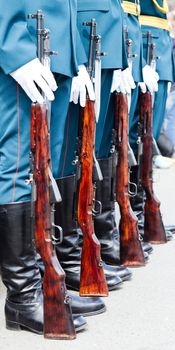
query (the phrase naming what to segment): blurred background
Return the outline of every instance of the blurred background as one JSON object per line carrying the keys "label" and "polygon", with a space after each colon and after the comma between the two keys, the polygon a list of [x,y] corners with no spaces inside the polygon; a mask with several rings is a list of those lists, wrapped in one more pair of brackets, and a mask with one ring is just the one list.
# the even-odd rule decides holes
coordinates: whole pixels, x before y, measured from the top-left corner
{"label": "blurred background", "polygon": [[[169,85],[168,91],[169,91],[167,102],[166,111],[163,125],[161,134],[158,143],[159,148],[161,151],[162,155],[167,157],[174,158],[175,158],[175,83],[171,84],[170,82]],[[170,33],[172,42],[174,58],[175,60],[175,0],[168,0],[169,11],[168,16],[169,25],[170,29]]]}

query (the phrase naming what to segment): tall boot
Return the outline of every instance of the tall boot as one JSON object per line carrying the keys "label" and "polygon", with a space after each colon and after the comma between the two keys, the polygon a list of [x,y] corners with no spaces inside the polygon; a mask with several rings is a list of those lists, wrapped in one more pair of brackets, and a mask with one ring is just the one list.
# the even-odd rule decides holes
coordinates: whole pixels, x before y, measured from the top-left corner
{"label": "tall boot", "polygon": [[137,194],[134,196],[130,198],[130,200],[131,206],[137,217],[139,221],[139,224],[144,221],[144,192],[139,180],[139,169],[138,165],[131,167],[130,176],[130,182],[136,184],[137,186]]}
{"label": "tall boot", "polygon": [[139,178],[139,169],[138,165],[131,167],[130,176],[130,182],[136,184],[137,186],[137,194],[134,196],[130,197],[130,200],[131,206],[138,219],[138,224],[139,232],[143,238],[144,234],[144,195],[144,191],[141,185],[138,176]]}
{"label": "tall boot", "polygon": [[116,226],[115,217],[115,208],[113,196],[114,196],[113,192],[112,173],[112,158],[102,159],[98,160],[103,176],[103,180],[97,182],[96,195],[96,200],[100,201],[102,205],[102,213],[95,216],[94,222],[95,232],[101,244],[101,254],[102,258],[107,264],[116,265],[120,265],[120,258],[119,237],[119,233]]}
{"label": "tall boot", "polygon": [[[27,329],[36,333],[41,334],[43,333],[43,304],[42,281],[38,266],[36,259],[36,253],[34,239],[32,235],[31,225],[30,216],[31,218],[30,202],[23,202],[21,203],[0,205],[0,240],[2,260],[1,269],[2,280],[7,288],[7,295],[5,305],[6,328],[14,330]],[[82,329],[87,324],[83,317],[77,318],[77,315],[74,319],[74,323],[76,330]]]}
{"label": "tall boot", "polygon": [[43,299],[40,273],[35,260],[35,251],[33,239],[31,235],[30,214],[30,203],[28,202],[23,203],[0,205],[0,238],[2,259],[1,272],[3,282],[7,288],[7,295],[5,305],[6,328],[11,329],[19,329],[23,327],[39,334],[43,332]]}
{"label": "tall boot", "polygon": [[131,167],[130,176],[130,182],[136,184],[137,186],[137,194],[134,196],[130,197],[130,201],[132,209],[136,215],[138,220],[138,227],[140,236],[142,240],[142,247],[145,252],[150,253],[153,251],[153,248],[151,244],[147,242],[144,242],[144,192],[142,187],[139,181],[138,180],[138,174],[139,168],[138,170],[138,165]]}
{"label": "tall boot", "polygon": [[116,270],[123,281],[130,279],[132,274],[128,268],[119,266],[120,262],[120,255],[119,234],[116,223],[115,218],[115,212],[114,191],[113,170],[112,157],[98,160],[103,176],[103,180],[97,182],[96,199],[101,202],[102,206],[102,213],[95,216],[94,222],[95,232],[100,242],[101,246],[101,252],[102,260],[107,264],[116,266]]}
{"label": "tall boot", "polygon": [[[57,182],[60,192],[61,192],[62,202],[56,204],[55,223],[63,228],[63,240],[62,244],[56,246],[56,250],[59,261],[64,270],[66,274],[66,284],[68,288],[79,291],[80,279],[81,255],[81,248],[80,244],[82,232],[76,221],[73,218],[73,213],[75,190],[76,192],[75,175],[58,179]],[[118,288],[122,281],[117,274],[115,275],[107,271],[105,271],[106,280],[108,285],[108,289],[111,290]]]}

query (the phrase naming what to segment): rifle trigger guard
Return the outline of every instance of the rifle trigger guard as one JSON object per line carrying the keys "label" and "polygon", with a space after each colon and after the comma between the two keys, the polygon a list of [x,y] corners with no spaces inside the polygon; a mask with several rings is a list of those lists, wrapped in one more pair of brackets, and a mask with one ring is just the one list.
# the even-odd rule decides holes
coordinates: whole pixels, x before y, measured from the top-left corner
{"label": "rifle trigger guard", "polygon": [[134,191],[128,190],[128,193],[130,197],[135,197],[137,194],[137,185],[135,183],[131,182],[128,182],[130,183],[128,184],[133,186],[135,190]]}
{"label": "rifle trigger guard", "polygon": [[53,224],[52,223],[52,227],[53,227],[59,231],[59,238],[56,238],[55,235],[52,234],[52,244],[54,245],[58,245],[62,243],[63,241],[63,231],[61,227],[57,225]]}
{"label": "rifle trigger guard", "polygon": [[102,213],[102,203],[100,201],[93,199],[93,202],[96,209],[93,209],[92,212],[93,216],[95,216]]}

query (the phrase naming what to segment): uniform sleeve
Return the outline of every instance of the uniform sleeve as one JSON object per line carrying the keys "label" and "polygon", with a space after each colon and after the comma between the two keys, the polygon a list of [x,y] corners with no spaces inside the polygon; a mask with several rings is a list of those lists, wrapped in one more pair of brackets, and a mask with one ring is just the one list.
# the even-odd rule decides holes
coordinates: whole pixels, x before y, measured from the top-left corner
{"label": "uniform sleeve", "polygon": [[31,38],[29,32],[27,28],[27,24],[25,10],[25,2],[22,0],[0,0],[0,66],[7,75],[36,57],[36,47]]}

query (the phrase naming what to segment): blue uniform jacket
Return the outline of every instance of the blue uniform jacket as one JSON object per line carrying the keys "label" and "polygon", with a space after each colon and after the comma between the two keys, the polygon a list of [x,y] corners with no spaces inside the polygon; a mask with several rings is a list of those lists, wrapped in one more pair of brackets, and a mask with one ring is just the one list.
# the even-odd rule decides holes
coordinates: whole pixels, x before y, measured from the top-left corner
{"label": "blue uniform jacket", "polygon": [[108,52],[106,57],[102,57],[102,68],[107,69],[126,68],[127,64],[126,55],[124,45],[122,26],[123,24],[123,17],[121,5],[120,0],[77,0],[78,10],[78,26],[79,32],[87,55],[88,57],[89,43],[89,34],[90,30],[89,27],[85,27],[81,24],[85,21],[89,21],[93,18],[95,18],[97,23],[97,33],[102,36],[102,51]]}
{"label": "blue uniform jacket", "polygon": [[[175,75],[175,69],[172,49],[172,45],[169,33],[167,30],[145,25],[142,25],[142,32],[144,36],[147,31],[152,31],[153,39],[156,45],[157,65],[156,70],[159,74],[160,80],[169,81],[174,81]],[[157,9],[152,0],[140,0],[141,10],[141,15],[155,16],[156,17],[166,19],[166,14],[162,13],[161,11]],[[145,59],[146,61],[147,43],[146,38],[143,38],[143,50]],[[157,0],[158,4],[163,7],[163,0]]]}
{"label": "blue uniform jacket", "polygon": [[[124,17],[124,24],[128,29],[129,39],[133,40],[132,41],[132,51],[133,55],[132,64],[132,74],[135,82],[139,82],[142,81],[142,68],[143,64],[142,49],[142,37],[141,28],[139,22],[139,17],[125,12]],[[135,4],[135,0],[129,0],[127,1]]]}
{"label": "blue uniform jacket", "polygon": [[52,57],[51,61],[52,67],[52,71],[69,76],[77,75],[78,63],[84,63],[86,60],[85,52],[81,43],[77,29],[77,0],[19,0],[0,0],[0,66],[6,74],[12,72],[32,59],[36,57],[36,36],[35,32],[36,22],[35,20],[29,20],[27,17],[29,13],[35,13],[39,8],[45,13],[45,22],[46,26],[51,32],[51,49],[58,51],[58,56]]}

